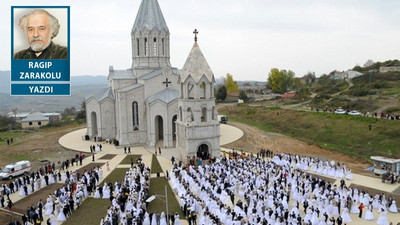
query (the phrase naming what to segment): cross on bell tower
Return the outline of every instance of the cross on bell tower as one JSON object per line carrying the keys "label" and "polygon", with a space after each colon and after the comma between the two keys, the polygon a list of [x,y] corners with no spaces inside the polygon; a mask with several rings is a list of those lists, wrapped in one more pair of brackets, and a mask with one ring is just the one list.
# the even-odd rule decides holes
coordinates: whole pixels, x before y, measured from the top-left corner
{"label": "cross on bell tower", "polygon": [[197,34],[199,33],[196,28],[193,32],[194,35],[195,33],[195,38],[194,39],[196,43],[197,41]]}

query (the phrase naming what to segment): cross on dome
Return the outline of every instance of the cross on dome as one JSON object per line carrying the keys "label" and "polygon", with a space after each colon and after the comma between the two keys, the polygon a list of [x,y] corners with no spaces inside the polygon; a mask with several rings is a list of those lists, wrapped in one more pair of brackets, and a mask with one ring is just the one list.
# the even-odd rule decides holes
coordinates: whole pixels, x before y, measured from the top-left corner
{"label": "cross on dome", "polygon": [[193,32],[194,35],[195,33],[195,38],[194,39],[196,43],[197,41],[197,34],[199,33],[196,28]]}

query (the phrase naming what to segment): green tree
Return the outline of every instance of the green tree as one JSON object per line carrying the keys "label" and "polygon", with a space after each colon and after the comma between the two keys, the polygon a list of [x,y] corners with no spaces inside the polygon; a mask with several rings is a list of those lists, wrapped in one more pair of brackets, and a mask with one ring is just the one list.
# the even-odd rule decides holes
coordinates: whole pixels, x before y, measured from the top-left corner
{"label": "green tree", "polygon": [[245,91],[244,90],[240,90],[239,95],[239,99],[242,99],[245,103],[248,99],[248,97]]}
{"label": "green tree", "polygon": [[283,93],[287,92],[288,88],[292,86],[295,74],[293,71],[280,70],[276,68],[272,68],[268,76],[267,85],[273,92],[278,93]]}
{"label": "green tree", "polygon": [[307,84],[314,83],[316,81],[316,77],[315,72],[308,72],[304,77],[306,85]]}
{"label": "green tree", "polygon": [[0,129],[4,129],[4,130],[6,129],[15,128],[19,125],[16,122],[15,118],[12,118],[5,116],[0,115]]}
{"label": "green tree", "polygon": [[300,79],[301,78],[294,78],[293,83],[292,87],[293,85],[293,87],[296,91],[297,92],[302,85],[302,83]]}
{"label": "green tree", "polygon": [[232,75],[228,73],[227,74],[225,79],[224,77],[224,85],[226,89],[228,95],[229,94],[234,93],[238,93],[239,91],[238,85],[237,84],[234,80]]}
{"label": "green tree", "polygon": [[76,119],[81,120],[84,122],[86,121],[86,110],[85,101],[83,101],[81,106],[81,110],[79,111],[78,112],[76,116]]}
{"label": "green tree", "polygon": [[224,101],[227,96],[227,91],[224,85],[221,85],[218,89],[216,93],[216,98],[221,101]]}

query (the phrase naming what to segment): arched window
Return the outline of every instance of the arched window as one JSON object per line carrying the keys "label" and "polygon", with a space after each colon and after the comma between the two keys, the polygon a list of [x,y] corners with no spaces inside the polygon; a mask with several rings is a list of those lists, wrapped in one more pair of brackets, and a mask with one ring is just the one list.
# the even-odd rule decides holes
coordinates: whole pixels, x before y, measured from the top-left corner
{"label": "arched window", "polygon": [[139,115],[138,108],[138,104],[136,101],[132,103],[132,107],[133,123],[133,130],[139,130]]}
{"label": "arched window", "polygon": [[207,122],[207,108],[205,107],[203,107],[201,111],[202,111],[201,118],[201,122]]}
{"label": "arched window", "polygon": [[212,120],[215,120],[215,108],[213,105],[212,110]]}
{"label": "arched window", "polygon": [[145,43],[145,56],[149,55],[148,54],[148,42],[147,38],[144,39]]}
{"label": "arched window", "polygon": [[183,121],[182,112],[182,107],[179,107],[179,115],[180,121]]}
{"label": "arched window", "polygon": [[187,117],[186,121],[189,122],[190,122],[194,121],[194,117],[190,107],[187,109]]}
{"label": "arched window", "polygon": [[136,39],[137,45],[137,56],[139,56],[140,52],[140,45],[139,38]]}
{"label": "arched window", "polygon": [[153,55],[155,56],[159,55],[157,53],[157,40],[155,37],[153,40]]}

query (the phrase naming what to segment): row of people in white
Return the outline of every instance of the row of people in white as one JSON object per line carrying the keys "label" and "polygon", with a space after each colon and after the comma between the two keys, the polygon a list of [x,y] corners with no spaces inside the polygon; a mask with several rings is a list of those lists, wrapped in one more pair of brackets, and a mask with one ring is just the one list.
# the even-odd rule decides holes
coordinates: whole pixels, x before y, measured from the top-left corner
{"label": "row of people in white", "polygon": [[[214,222],[218,221],[224,224],[235,224],[240,214],[247,221],[254,224],[250,221],[268,220],[268,223],[275,224],[285,223],[296,224],[299,216],[301,221],[313,220],[315,224],[325,223],[324,214],[328,216],[341,216],[344,221],[349,223],[351,219],[348,212],[348,208],[344,208],[348,200],[351,200],[353,190],[345,187],[341,189],[328,183],[318,187],[322,181],[304,174],[296,169],[296,157],[300,163],[302,157],[282,154],[275,157],[272,162],[265,162],[258,159],[246,159],[234,161],[227,159],[227,165],[219,164],[195,168],[189,167],[188,171],[182,168],[176,168],[171,179],[174,189],[181,198],[181,203],[189,202],[191,209],[200,213],[200,222],[209,223],[211,217]],[[247,201],[246,212],[240,207],[229,208],[229,201],[225,198],[228,191],[235,193],[235,198],[239,197]],[[289,195],[294,202],[304,203],[306,200],[309,207],[313,207],[314,211],[308,211],[303,217],[296,206],[290,209],[291,204],[281,203],[287,201]],[[272,213],[266,213],[264,209],[272,209]],[[218,190],[220,186],[225,187],[222,191]],[[339,213],[339,205],[341,205],[341,213]],[[198,210],[197,205],[203,205]],[[226,183],[233,185],[226,187]]]}

